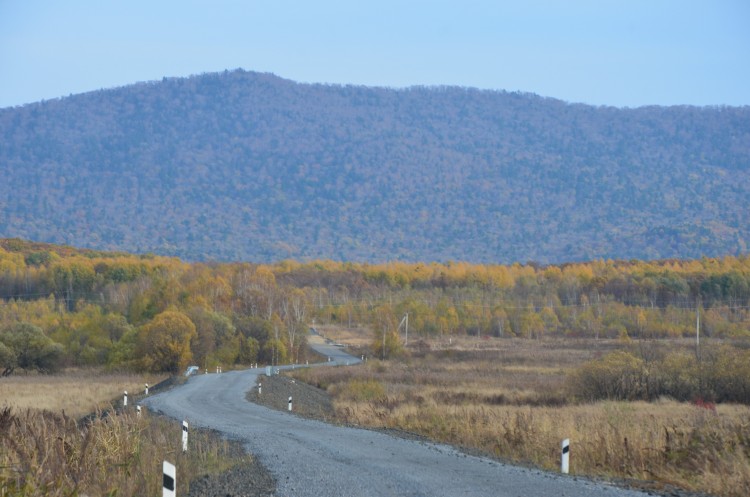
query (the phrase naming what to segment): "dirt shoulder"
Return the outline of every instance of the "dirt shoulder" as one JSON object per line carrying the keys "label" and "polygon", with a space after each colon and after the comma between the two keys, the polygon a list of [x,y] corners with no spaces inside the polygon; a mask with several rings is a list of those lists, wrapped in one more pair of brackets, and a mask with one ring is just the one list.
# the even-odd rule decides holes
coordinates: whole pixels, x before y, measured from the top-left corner
{"label": "dirt shoulder", "polygon": [[251,462],[238,465],[223,473],[216,475],[210,475],[199,477],[191,482],[188,497],[270,497],[274,495],[276,488],[276,482],[265,468],[254,457]]}
{"label": "dirt shoulder", "polygon": [[288,411],[289,397],[292,397],[292,412],[297,415],[330,423],[337,424],[333,415],[333,405],[329,396],[326,392],[305,383],[281,375],[259,376],[261,392],[256,388],[250,391],[246,396],[247,400],[276,410]]}

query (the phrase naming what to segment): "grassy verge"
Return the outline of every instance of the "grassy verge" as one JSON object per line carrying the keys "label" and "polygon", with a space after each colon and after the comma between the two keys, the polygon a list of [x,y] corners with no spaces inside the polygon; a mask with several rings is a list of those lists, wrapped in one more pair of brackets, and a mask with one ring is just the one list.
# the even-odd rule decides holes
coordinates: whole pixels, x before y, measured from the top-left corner
{"label": "grassy verge", "polygon": [[[571,472],[584,475],[655,481],[691,490],[734,497],[750,495],[750,407],[730,404],[688,403],[665,399],[649,402],[612,402],[576,403],[569,395],[569,374],[586,361],[624,346],[618,342],[499,340],[475,348],[460,347],[437,350],[426,347],[401,361],[371,361],[361,367],[341,368],[318,368],[294,372],[297,378],[324,389],[332,395],[336,421],[371,427],[407,430],[437,440],[484,452],[508,460],[529,463],[551,470],[559,470],[560,444],[564,438],[571,438]],[[680,347],[680,343],[669,343],[668,348]]]}
{"label": "grassy verge", "polygon": [[[182,453],[180,422],[159,416],[151,416],[144,408],[140,417],[131,402],[128,409],[97,410],[97,415],[80,419],[81,415],[101,406],[106,399],[121,395],[123,388],[142,392],[143,378],[137,377],[83,375],[79,372],[71,377],[39,377],[3,379],[4,406],[0,406],[0,496],[64,496],[87,495],[117,496],[160,495],[162,483],[162,462],[166,459],[177,466],[180,494],[185,495],[191,481],[204,475],[221,473],[237,465],[249,462],[252,458],[244,454],[241,447],[207,431],[191,430],[188,453]],[[88,399],[84,407],[79,399]],[[41,404],[40,409],[29,406]],[[9,406],[27,405],[21,408]]]}

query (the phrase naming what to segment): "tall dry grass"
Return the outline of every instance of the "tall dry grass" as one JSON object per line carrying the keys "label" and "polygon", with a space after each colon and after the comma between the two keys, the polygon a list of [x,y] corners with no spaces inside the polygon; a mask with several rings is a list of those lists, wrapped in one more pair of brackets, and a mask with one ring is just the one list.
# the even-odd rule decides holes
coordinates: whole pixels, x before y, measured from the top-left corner
{"label": "tall dry grass", "polygon": [[[571,438],[571,473],[656,481],[710,494],[737,497],[750,495],[750,407],[737,405],[690,404],[664,399],[653,402],[602,402],[583,404],[574,403],[565,387],[568,375],[586,361],[626,346],[615,341],[595,343],[591,341],[499,341],[472,349],[464,347],[437,351],[427,348],[400,361],[370,361],[363,367],[339,368],[318,368],[295,372],[298,378],[325,389],[334,397],[335,420],[364,426],[396,428],[421,434],[432,439],[482,451],[507,460],[529,463],[551,470],[559,470],[561,440]],[[683,344],[672,342],[649,347],[681,348]]]}
{"label": "tall dry grass", "polygon": [[[0,379],[0,496],[41,496],[110,495],[125,496],[160,495],[162,482],[162,461],[167,460],[177,465],[179,492],[184,494],[190,480],[203,474],[220,472],[247,459],[241,451],[227,441],[197,430],[191,430],[189,452],[183,455],[181,444],[182,429],[181,422],[150,415],[143,408],[141,418],[136,415],[135,405],[147,382],[153,387],[162,377],[119,374],[100,374],[94,371],[82,370],[54,376],[17,376]],[[129,392],[129,408],[117,411],[111,407],[110,401],[120,402],[124,389]],[[94,411],[98,414],[80,419]]]}
{"label": "tall dry grass", "polygon": [[87,495],[114,496],[160,495],[162,483],[162,460],[168,460],[176,464],[178,471],[178,483],[183,492],[189,480],[202,474],[221,471],[236,463],[237,459],[228,442],[198,431],[191,432],[189,452],[183,453],[181,449],[181,423],[163,418],[151,417],[145,413],[138,417],[133,409],[124,413],[101,416],[89,422],[80,422],[64,414],[29,409],[17,411],[5,407],[0,413],[0,495],[25,497]]}

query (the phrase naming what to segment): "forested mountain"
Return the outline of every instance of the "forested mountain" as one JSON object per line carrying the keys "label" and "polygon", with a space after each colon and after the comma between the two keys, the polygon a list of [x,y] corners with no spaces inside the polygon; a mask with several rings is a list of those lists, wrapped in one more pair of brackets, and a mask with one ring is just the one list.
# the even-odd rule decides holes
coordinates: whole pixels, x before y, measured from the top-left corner
{"label": "forested mountain", "polygon": [[90,247],[174,255],[193,260],[277,260],[285,258],[367,261],[400,260],[462,260],[492,262],[688,257],[746,253],[750,237],[750,108],[651,107],[624,109],[573,104],[534,95],[450,87],[397,89],[299,84],[267,74],[235,71],[133,85],[0,110],[0,235]]}

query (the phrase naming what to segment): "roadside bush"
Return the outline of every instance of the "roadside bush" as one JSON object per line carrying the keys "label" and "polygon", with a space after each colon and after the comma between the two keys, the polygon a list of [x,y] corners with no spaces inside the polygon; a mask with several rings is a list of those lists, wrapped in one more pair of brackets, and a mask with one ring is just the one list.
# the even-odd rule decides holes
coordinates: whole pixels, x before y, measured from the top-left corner
{"label": "roadside bush", "polygon": [[705,388],[710,394],[709,398],[718,402],[733,402],[745,404],[750,404],[750,351],[725,346],[710,352],[702,362],[701,366]]}
{"label": "roadside bush", "polygon": [[583,401],[592,401],[601,399],[624,400],[642,399],[646,394],[645,370],[644,361],[625,351],[615,351],[597,360],[589,361],[573,372],[569,379],[569,384],[575,396]]}
{"label": "roadside bush", "polygon": [[669,352],[659,359],[646,361],[628,352],[622,351],[613,352],[599,359],[588,362],[573,371],[568,378],[568,387],[575,397],[582,401],[605,400],[652,400],[664,396],[681,401],[694,401],[698,399],[716,402],[731,402],[750,405],[750,351],[726,346],[704,348],[703,358],[699,359],[692,352]]}
{"label": "roadside bush", "polygon": [[668,354],[659,365],[657,374],[659,378],[659,389],[655,394],[668,396],[678,400],[690,400],[704,397],[701,386],[699,366],[694,354],[683,352],[675,352],[677,353]]}

